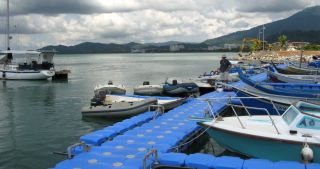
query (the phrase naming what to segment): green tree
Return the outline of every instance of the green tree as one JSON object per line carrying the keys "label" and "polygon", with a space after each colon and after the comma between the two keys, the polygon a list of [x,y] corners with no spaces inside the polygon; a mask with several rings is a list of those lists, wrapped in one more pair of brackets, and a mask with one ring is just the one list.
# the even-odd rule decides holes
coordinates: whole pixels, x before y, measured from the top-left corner
{"label": "green tree", "polygon": [[285,35],[281,35],[278,37],[278,41],[280,44],[282,49],[283,46],[284,48],[284,44],[285,45],[287,40],[287,36]]}

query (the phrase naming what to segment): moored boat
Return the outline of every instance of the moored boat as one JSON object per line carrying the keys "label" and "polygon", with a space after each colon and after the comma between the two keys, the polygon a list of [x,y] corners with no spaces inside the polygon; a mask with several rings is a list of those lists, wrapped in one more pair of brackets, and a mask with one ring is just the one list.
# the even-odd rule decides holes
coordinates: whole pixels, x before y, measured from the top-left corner
{"label": "moored boat", "polygon": [[124,85],[114,85],[112,81],[108,81],[108,83],[106,84],[100,85],[102,84],[97,85],[94,89],[94,92],[96,96],[100,91],[104,91],[107,94],[120,94],[118,95],[124,94],[126,93],[126,89]]}
{"label": "moored boat", "polygon": [[83,107],[81,113],[82,111],[82,116],[87,117],[108,117],[119,118],[128,117],[142,113],[147,111],[150,105],[156,105],[157,103],[157,99],[155,98],[140,99],[136,98],[126,97],[114,95],[102,95],[105,93],[101,92],[100,96],[94,96],[97,97],[91,100],[91,104],[92,105]]}
{"label": "moored boat", "polygon": [[172,78],[168,78],[170,79],[167,79],[165,84],[163,87],[164,94],[172,96],[182,96],[197,95],[199,92],[199,88],[195,83],[191,82],[185,82],[177,81],[179,80]]}
{"label": "moored boat", "polygon": [[268,75],[270,79],[271,80],[276,82],[293,83],[303,83],[307,84],[318,83],[320,82],[320,76],[318,75],[289,75],[283,74],[278,72],[275,68],[271,67],[271,70],[266,69]]}
{"label": "moored boat", "polygon": [[163,90],[163,86],[161,85],[151,85],[150,82],[146,81],[142,83],[144,84],[142,85],[138,86],[134,88],[133,87],[134,93],[134,94],[139,95],[154,96],[158,95],[158,96],[162,94]]}
{"label": "moored boat", "polygon": [[276,161],[277,160],[281,160],[302,161],[301,152],[307,149],[313,153],[313,162],[320,162],[320,149],[319,136],[320,132],[319,128],[320,122],[320,106],[316,104],[300,101],[295,104],[290,106],[282,116],[258,115],[260,116],[237,116],[217,118],[209,122],[198,123],[208,129],[209,135],[217,141],[222,146],[231,151],[237,152],[251,157],[267,159]]}

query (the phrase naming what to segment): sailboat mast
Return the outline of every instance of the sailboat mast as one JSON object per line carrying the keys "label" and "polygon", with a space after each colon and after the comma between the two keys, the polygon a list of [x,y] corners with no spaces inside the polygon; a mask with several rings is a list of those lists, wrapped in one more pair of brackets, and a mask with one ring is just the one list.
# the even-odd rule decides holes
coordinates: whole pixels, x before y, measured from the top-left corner
{"label": "sailboat mast", "polygon": [[6,43],[7,46],[6,46],[8,50],[10,47],[10,32],[9,28],[10,30],[9,15],[10,15],[9,12],[9,0],[7,0],[7,16],[6,20],[7,19],[6,31],[7,35],[6,40],[7,45]]}

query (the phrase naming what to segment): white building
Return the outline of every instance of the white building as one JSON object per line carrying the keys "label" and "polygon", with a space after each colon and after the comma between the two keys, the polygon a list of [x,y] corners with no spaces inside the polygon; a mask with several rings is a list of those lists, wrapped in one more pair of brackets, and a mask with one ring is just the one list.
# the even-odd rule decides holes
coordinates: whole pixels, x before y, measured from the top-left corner
{"label": "white building", "polygon": [[184,45],[178,44],[171,44],[170,47],[170,51],[172,52],[181,51],[179,50],[184,49]]}

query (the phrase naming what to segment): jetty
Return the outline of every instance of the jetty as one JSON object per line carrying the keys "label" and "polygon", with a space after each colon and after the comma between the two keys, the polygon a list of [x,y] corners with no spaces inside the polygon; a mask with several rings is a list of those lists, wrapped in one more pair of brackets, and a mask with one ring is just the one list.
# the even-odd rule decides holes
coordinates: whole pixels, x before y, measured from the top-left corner
{"label": "jetty", "polygon": [[[203,118],[204,113],[210,109],[211,113],[218,114],[227,108],[227,105],[235,93],[226,91],[220,92],[215,91],[204,95],[198,98],[191,98],[184,104],[165,113],[153,112],[149,111],[114,124],[99,130],[80,137],[81,142],[72,146],[68,147],[68,159],[61,162],[55,165],[53,169],[136,169],[157,168],[214,169],[316,169],[320,168],[320,164],[306,164],[290,161],[282,161],[274,162],[264,159],[244,159],[237,157],[226,156],[216,157],[213,155],[197,153],[188,155],[181,152],[192,144],[201,135],[208,130],[200,127],[195,120],[190,120],[190,117],[197,118]],[[240,88],[245,86],[244,82],[240,81],[232,84]],[[262,77],[260,73],[251,77],[251,79],[258,80]],[[209,104],[208,100],[217,100]]]}

